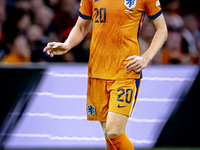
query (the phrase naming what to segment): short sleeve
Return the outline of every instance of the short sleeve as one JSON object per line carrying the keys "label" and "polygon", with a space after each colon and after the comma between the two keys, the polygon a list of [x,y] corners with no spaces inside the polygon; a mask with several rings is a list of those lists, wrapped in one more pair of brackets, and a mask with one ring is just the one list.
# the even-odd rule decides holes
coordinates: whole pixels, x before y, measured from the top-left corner
{"label": "short sleeve", "polygon": [[92,18],[92,0],[81,0],[79,12],[79,15],[81,18],[91,20]]}
{"label": "short sleeve", "polygon": [[160,5],[160,1],[158,0],[145,0],[145,5],[144,3],[145,7],[145,12],[146,14],[149,18],[151,20],[155,19],[162,14],[161,6]]}

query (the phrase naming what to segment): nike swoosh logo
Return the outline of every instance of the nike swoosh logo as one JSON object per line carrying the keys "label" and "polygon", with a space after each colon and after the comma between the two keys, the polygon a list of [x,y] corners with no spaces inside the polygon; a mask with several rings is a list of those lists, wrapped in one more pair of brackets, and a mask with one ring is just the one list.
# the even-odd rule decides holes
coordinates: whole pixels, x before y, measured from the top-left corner
{"label": "nike swoosh logo", "polygon": [[118,105],[118,108],[123,108],[128,106],[122,106]]}

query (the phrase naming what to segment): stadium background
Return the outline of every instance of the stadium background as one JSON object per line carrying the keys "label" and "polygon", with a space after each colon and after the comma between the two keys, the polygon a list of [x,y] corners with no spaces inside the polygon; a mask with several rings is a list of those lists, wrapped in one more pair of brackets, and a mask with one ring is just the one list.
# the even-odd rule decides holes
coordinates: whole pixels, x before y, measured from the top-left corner
{"label": "stadium background", "polygon": [[[74,25],[78,16],[79,0],[0,0],[0,59],[1,63],[0,72],[0,117],[1,121],[0,136],[0,147],[8,149],[48,149],[68,149],[73,148],[98,149],[96,148],[104,149],[105,145],[102,132],[99,123],[95,122],[87,122],[85,119],[85,100],[87,76],[87,64],[89,53],[89,46],[91,35],[91,30],[85,39],[76,47],[70,52],[62,56],[58,56],[51,58],[41,51],[49,41],[64,41]],[[144,71],[144,75],[138,101],[135,109],[127,127],[127,132],[132,141],[137,148],[142,148],[163,147],[166,149],[195,149],[200,149],[199,111],[198,107],[200,98],[198,91],[200,85],[199,80],[199,65],[200,42],[198,1],[192,0],[188,1],[184,0],[171,0],[167,1],[161,0],[161,4],[168,28],[169,36],[164,46]],[[147,16],[140,34],[140,40],[141,54],[147,49],[155,32]],[[174,148],[165,148],[170,146]]]}

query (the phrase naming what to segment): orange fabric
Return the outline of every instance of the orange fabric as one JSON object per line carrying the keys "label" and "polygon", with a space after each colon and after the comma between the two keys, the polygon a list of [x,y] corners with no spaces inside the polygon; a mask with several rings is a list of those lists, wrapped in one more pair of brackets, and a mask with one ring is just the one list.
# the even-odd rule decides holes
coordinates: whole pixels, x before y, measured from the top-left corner
{"label": "orange fabric", "polygon": [[[90,48],[90,57],[88,67],[88,76],[94,78],[111,79],[128,78],[132,78],[139,79],[141,74],[135,74],[134,72],[125,70],[125,65],[129,62],[124,59],[130,56],[135,55],[139,56],[140,54],[139,46],[138,41],[138,33],[141,27],[144,18],[145,12],[148,16],[152,16],[160,12],[161,8],[157,0],[109,0],[82,0],[80,10],[80,16],[84,19],[88,19],[91,17],[93,21],[93,27],[91,43]],[[129,9],[125,4],[128,4],[128,2],[132,3],[136,3],[135,7]]]}
{"label": "orange fabric", "polygon": [[140,79],[137,80],[133,79],[124,79],[112,80],[98,79],[88,78],[87,102],[87,119],[90,120],[106,121],[108,111],[114,112],[128,116],[131,116],[132,111],[135,105],[139,89]]}
{"label": "orange fabric", "polygon": [[163,49],[161,50],[162,56],[162,64],[170,64],[171,59],[169,51],[165,50],[167,49]]}
{"label": "orange fabric", "polygon": [[108,139],[107,141],[106,139],[106,144],[107,150],[116,150],[115,146],[111,143],[112,141]]}
{"label": "orange fabric", "polygon": [[30,62],[30,57],[20,57],[13,53],[10,53],[6,55],[1,61],[2,62],[15,63],[26,62]]}
{"label": "orange fabric", "polygon": [[134,148],[131,142],[128,138],[125,132],[124,133],[120,135],[113,138],[109,138],[109,140],[106,140],[107,150],[134,150]]}

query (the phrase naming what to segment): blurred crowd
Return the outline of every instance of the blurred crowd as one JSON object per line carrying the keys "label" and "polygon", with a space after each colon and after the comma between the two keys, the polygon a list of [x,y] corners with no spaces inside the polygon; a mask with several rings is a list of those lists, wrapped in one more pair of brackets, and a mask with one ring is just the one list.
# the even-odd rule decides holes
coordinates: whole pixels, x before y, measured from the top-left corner
{"label": "blurred crowd", "polygon": [[[87,62],[89,57],[89,48],[92,30],[92,25],[88,34],[82,42],[65,55],[60,56],[56,56],[52,58],[42,51],[48,42],[54,41],[64,42],[74,25],[78,17],[80,0],[0,0],[0,61],[3,62],[77,62]],[[194,13],[188,13],[179,14],[180,0],[169,0],[171,1],[162,6],[169,33],[168,39],[163,47],[151,62],[151,64],[198,64],[200,55],[200,41],[199,22],[198,15]],[[147,16],[144,21],[139,40],[141,51],[142,55],[150,45],[155,31],[151,22]]]}
{"label": "blurred crowd", "polygon": [[0,60],[3,62],[68,62],[87,62],[89,55],[90,34],[77,46],[68,53],[62,56],[55,56],[53,59],[42,51],[48,42],[54,41],[57,42],[64,42],[68,36],[71,30],[75,24],[78,17],[79,7],[80,2],[76,0],[6,0],[0,0]]}
{"label": "blurred crowd", "polygon": [[[151,62],[151,64],[197,64],[199,63],[200,53],[200,21],[198,15],[193,12],[187,12],[187,11],[180,14],[181,2],[178,0],[168,0],[168,3],[165,3],[165,5],[162,5],[163,12],[168,29],[168,38],[164,45]],[[141,50],[141,54],[143,54],[150,45],[155,32],[153,25],[152,25],[150,20],[146,18],[145,20],[144,20],[142,29],[140,33],[140,36],[139,41]]]}

